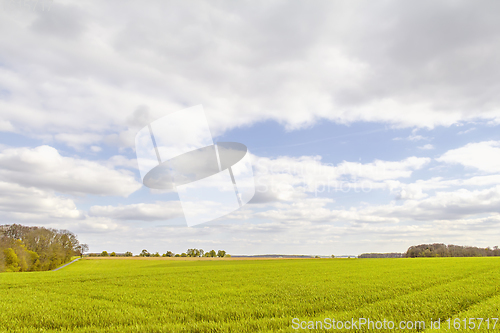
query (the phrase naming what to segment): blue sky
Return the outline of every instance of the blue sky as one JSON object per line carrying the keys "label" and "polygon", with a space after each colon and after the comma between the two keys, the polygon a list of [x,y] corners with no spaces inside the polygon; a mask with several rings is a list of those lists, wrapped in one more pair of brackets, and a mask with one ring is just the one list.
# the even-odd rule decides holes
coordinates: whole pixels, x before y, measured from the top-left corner
{"label": "blue sky", "polygon": [[[498,245],[500,220],[500,114],[498,88],[500,46],[497,42],[500,33],[497,3],[485,0],[482,7],[465,2],[376,3],[319,1],[312,6],[297,2],[151,2],[147,7],[137,2],[108,2],[104,3],[55,1],[48,12],[11,2],[0,11],[0,120],[0,217],[2,222],[70,229],[93,251],[182,252],[188,248],[223,249],[232,254],[359,254],[365,252],[402,252],[412,245],[434,242],[485,247]],[[176,192],[160,193],[143,186],[137,166],[134,137],[144,125],[168,114],[202,104],[215,142],[231,141],[246,144],[251,154],[257,194],[247,206],[217,220],[188,229]]]}

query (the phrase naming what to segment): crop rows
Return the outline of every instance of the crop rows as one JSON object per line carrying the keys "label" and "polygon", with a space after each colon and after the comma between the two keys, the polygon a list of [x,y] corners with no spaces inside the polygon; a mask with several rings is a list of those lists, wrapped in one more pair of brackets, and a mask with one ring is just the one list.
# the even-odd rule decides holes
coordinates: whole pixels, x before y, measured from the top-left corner
{"label": "crop rows", "polygon": [[354,318],[369,318],[373,320],[440,320],[444,322],[447,318],[499,317],[500,287],[500,258],[438,258],[430,259],[350,259],[191,261],[159,260],[82,260],[56,272],[0,273],[0,332],[54,332],[65,331],[88,332],[292,332],[292,318],[298,318],[302,321],[320,321],[327,317],[342,321]]}

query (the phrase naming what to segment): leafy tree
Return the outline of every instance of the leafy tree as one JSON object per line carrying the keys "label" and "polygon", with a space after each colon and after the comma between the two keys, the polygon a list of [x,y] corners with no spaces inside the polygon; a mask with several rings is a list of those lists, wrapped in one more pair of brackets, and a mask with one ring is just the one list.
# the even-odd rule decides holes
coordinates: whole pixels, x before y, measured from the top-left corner
{"label": "leafy tree", "polygon": [[175,254],[173,252],[169,251],[165,252],[167,253],[162,254],[162,257],[174,257]]}
{"label": "leafy tree", "polygon": [[86,244],[80,244],[74,234],[66,230],[49,229],[41,227],[30,227],[15,224],[0,226],[0,272],[7,269],[5,262],[5,257],[4,250],[10,248],[14,251],[19,261],[18,266],[14,270],[24,271],[45,270],[51,269],[56,267],[63,263],[67,262],[75,255],[80,255],[85,251],[80,251],[85,248]]}
{"label": "leafy tree", "polygon": [[36,252],[28,250],[29,251],[27,251],[30,257],[30,261],[31,271],[35,271],[38,270],[39,264],[39,256]]}
{"label": "leafy tree", "polygon": [[112,257],[116,257],[117,256],[115,252],[111,252],[110,255]]}
{"label": "leafy tree", "polygon": [[179,254],[175,254],[174,258],[175,257],[181,257],[181,255]]}
{"label": "leafy tree", "polygon": [[208,252],[209,255],[207,256],[212,257],[216,257],[217,255],[216,251],[214,250],[212,250]]}
{"label": "leafy tree", "polygon": [[192,249],[188,249],[186,253],[188,257],[199,257],[200,255],[200,250],[194,248]]}
{"label": "leafy tree", "polygon": [[16,272],[20,270],[19,263],[19,259],[15,252],[12,248],[8,248],[3,251],[4,253],[4,257],[6,268],[6,270],[12,272]]}
{"label": "leafy tree", "polygon": [[152,255],[145,249],[143,249],[139,255],[141,257],[149,257]]}
{"label": "leafy tree", "polygon": [[132,252],[128,251],[126,252],[125,252],[124,256],[127,257],[132,257],[133,256]]}
{"label": "leafy tree", "polygon": [[221,258],[225,256],[226,255],[226,251],[222,250],[219,250],[217,253],[217,257],[221,257]]}
{"label": "leafy tree", "polygon": [[187,257],[189,256],[185,253],[183,253],[179,256],[183,257]]}
{"label": "leafy tree", "polygon": [[160,255],[157,251],[156,253],[151,256],[153,257],[160,257]]}
{"label": "leafy tree", "polygon": [[102,251],[100,255],[102,257],[107,257],[108,256],[108,252],[106,251]]}

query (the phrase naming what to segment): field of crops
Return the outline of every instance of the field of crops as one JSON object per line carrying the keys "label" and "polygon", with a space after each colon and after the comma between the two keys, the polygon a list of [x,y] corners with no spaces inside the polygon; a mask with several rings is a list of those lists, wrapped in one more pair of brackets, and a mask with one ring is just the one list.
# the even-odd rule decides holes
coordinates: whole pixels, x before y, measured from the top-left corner
{"label": "field of crops", "polygon": [[[356,259],[239,260],[178,260],[158,258],[132,259],[83,259],[56,272],[0,273],[0,332],[49,332],[64,331],[87,332],[293,332],[293,317],[299,322],[323,321],[326,317],[349,322],[354,318],[367,318],[371,320],[413,321],[441,320],[441,332],[449,326],[446,321],[449,317],[453,332],[463,331],[463,318],[498,318],[500,314],[500,258]],[[453,318],[458,318],[462,326],[458,331],[453,327]],[[485,320],[480,329],[471,330],[475,332],[488,332]],[[389,329],[369,330],[365,327],[349,331],[390,331]],[[490,330],[500,332],[500,323],[492,330],[494,321],[489,320]],[[426,326],[428,332],[439,332]]]}

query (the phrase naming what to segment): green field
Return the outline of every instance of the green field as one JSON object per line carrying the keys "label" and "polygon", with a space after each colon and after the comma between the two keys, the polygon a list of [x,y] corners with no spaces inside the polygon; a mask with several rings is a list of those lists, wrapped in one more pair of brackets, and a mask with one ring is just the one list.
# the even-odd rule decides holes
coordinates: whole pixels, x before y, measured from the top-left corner
{"label": "green field", "polygon": [[[0,273],[0,332],[49,332],[64,331],[87,332],[297,332],[292,327],[292,318],[298,318],[302,321],[333,319],[368,318],[372,320],[415,321],[441,319],[441,328],[447,327],[446,319],[463,318],[498,318],[500,314],[500,258],[374,259],[243,260],[187,261],[164,259],[81,260],[56,272]],[[476,332],[488,331],[484,321],[481,328],[472,330]],[[494,330],[500,332],[500,322]],[[427,327],[428,332],[438,332]],[[375,331],[364,329],[350,331]]]}

